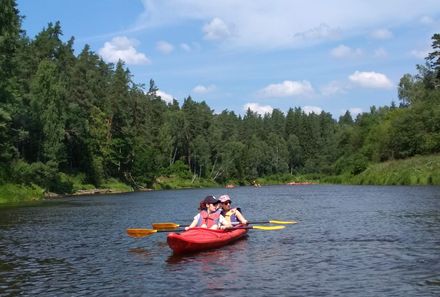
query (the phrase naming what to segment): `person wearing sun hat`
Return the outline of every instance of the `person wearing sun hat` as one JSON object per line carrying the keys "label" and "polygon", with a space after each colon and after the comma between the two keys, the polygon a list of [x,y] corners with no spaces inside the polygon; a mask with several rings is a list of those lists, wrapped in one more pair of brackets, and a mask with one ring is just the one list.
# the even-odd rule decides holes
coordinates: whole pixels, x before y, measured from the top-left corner
{"label": "person wearing sun hat", "polygon": [[246,224],[248,223],[244,216],[242,215],[241,210],[240,208],[232,208],[231,206],[232,202],[229,196],[230,195],[220,195],[219,200],[221,204],[221,210],[222,208],[221,214],[229,225]]}
{"label": "person wearing sun hat", "polygon": [[204,198],[200,203],[199,212],[194,218],[192,222],[189,226],[184,229],[187,230],[196,227],[206,228],[213,229],[224,229],[226,224],[228,225],[224,217],[222,216],[218,210],[217,212],[220,201],[213,196],[209,195]]}

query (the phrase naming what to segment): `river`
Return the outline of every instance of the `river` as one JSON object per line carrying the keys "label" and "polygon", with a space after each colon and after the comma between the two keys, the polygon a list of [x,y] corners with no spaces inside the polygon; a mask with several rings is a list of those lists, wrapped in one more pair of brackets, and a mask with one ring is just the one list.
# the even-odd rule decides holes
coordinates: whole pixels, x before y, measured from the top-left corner
{"label": "river", "polygon": [[[0,296],[373,296],[440,296],[440,187],[307,185],[297,186],[283,186],[247,187],[145,192],[123,194],[66,198],[18,206],[0,207]],[[199,201],[208,194],[220,195],[226,193],[230,195],[234,206],[240,206],[248,220],[295,220],[299,223],[277,231],[250,230],[247,237],[223,248],[184,256],[174,256],[166,243],[166,233],[159,233],[140,239],[129,238],[125,232],[128,227],[150,228],[152,222],[174,222],[187,225],[196,213]]]}

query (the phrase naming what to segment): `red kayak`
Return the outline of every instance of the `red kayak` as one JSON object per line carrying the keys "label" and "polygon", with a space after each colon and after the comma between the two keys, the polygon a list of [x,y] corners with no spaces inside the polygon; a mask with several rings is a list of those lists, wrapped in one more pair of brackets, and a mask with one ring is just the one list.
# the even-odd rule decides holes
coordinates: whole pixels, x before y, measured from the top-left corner
{"label": "red kayak", "polygon": [[248,230],[249,229],[240,228],[225,230],[214,230],[203,228],[192,228],[188,230],[180,233],[172,233],[168,234],[167,239],[168,244],[175,254],[179,254],[200,251],[220,247],[228,244],[246,235]]}

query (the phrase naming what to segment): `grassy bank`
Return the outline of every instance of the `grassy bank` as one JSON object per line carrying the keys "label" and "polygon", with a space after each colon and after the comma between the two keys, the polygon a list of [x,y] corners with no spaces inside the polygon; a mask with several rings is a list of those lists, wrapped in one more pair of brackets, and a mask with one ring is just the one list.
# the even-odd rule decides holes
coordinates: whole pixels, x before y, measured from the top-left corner
{"label": "grassy bank", "polygon": [[0,185],[0,204],[28,202],[29,201],[41,200],[45,198],[52,198],[61,197],[65,195],[83,195],[104,194],[119,193],[132,192],[134,191],[132,187],[114,179],[107,180],[97,189],[94,185],[83,183],[81,177],[63,175],[63,182],[69,181],[72,185],[73,190],[71,192],[59,194],[47,192],[42,188],[34,185],[30,186],[9,183]]}
{"label": "grassy bank", "polygon": [[320,179],[321,183],[346,184],[373,185],[440,185],[440,155],[432,155],[428,156],[418,156],[402,160],[397,160],[374,164],[370,164],[366,170],[359,174],[354,176],[349,174],[336,176],[327,176]]}
{"label": "grassy bank", "polygon": [[409,159],[386,162],[369,166],[364,172],[352,178],[352,183],[357,184],[368,184],[391,185],[440,185],[440,155],[435,155],[433,156],[417,156]]}
{"label": "grassy bank", "polygon": [[44,195],[44,191],[42,188],[35,186],[27,186],[12,184],[4,184],[0,186],[0,204],[5,203],[14,203],[31,201],[43,199]]}

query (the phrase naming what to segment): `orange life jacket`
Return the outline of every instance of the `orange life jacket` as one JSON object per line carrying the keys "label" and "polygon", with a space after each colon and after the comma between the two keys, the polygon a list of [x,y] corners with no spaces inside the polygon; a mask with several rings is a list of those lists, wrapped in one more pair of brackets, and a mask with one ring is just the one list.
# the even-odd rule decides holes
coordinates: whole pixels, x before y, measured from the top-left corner
{"label": "orange life jacket", "polygon": [[215,225],[218,225],[219,221],[220,214],[219,212],[209,213],[205,210],[200,211],[200,215],[198,223],[197,222],[197,227],[201,227],[205,224],[207,228],[210,228]]}

